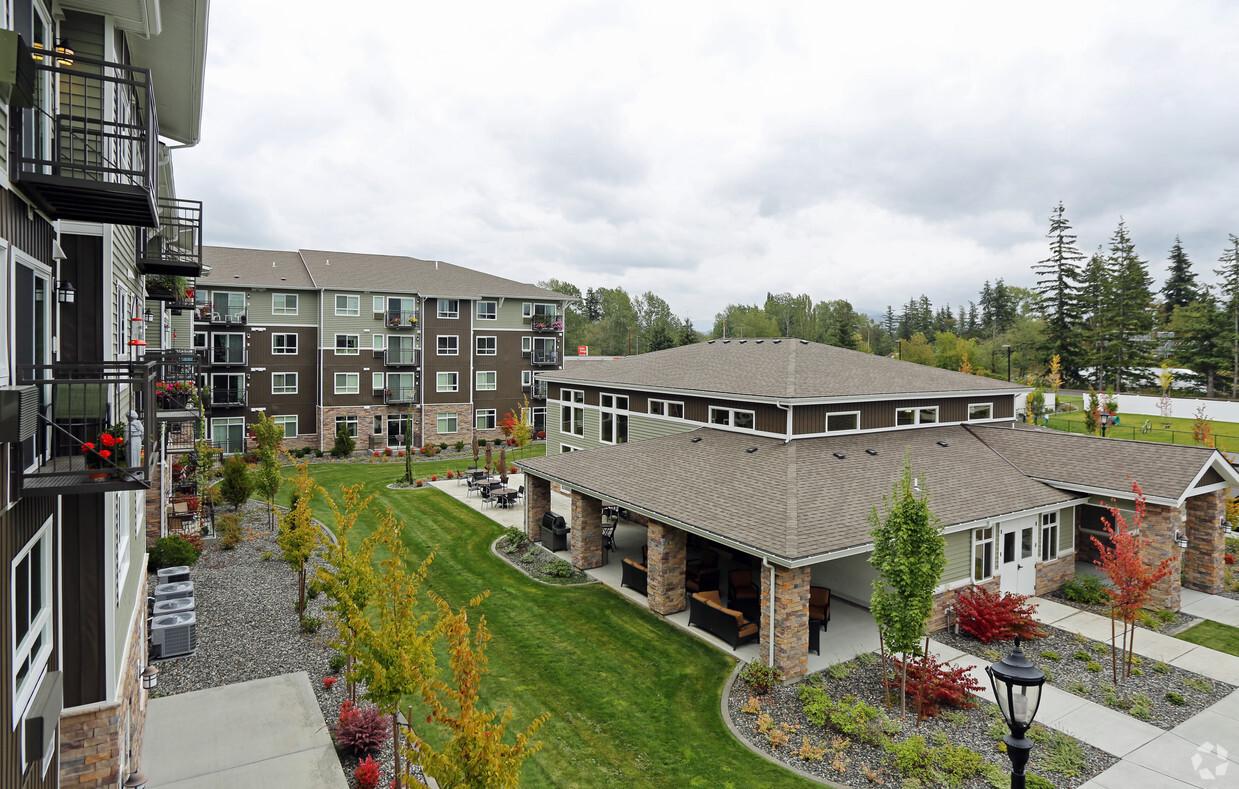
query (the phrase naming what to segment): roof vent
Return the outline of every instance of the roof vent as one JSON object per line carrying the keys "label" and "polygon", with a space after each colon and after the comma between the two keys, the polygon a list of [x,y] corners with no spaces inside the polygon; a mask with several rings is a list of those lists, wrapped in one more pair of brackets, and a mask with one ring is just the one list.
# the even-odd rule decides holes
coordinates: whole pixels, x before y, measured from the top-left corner
{"label": "roof vent", "polygon": [[692,444],[693,443],[697,443],[701,441],[703,439],[700,437],[695,437],[691,439]]}
{"label": "roof vent", "polygon": [[936,442],[938,446],[944,447],[948,447],[949,445],[947,441],[943,440],[940,440]]}
{"label": "roof vent", "polygon": [[773,339],[772,342],[774,344],[779,344],[781,341],[781,339]]}
{"label": "roof vent", "polygon": [[240,278],[239,275],[235,274],[233,276],[234,279],[238,279]]}
{"label": "roof vent", "polygon": [[707,344],[714,344],[716,341],[712,339],[712,340],[707,341]]}
{"label": "roof vent", "polygon": [[330,262],[328,258],[326,261],[325,259],[325,265],[329,266],[330,264]]}
{"label": "roof vent", "polygon": [[865,451],[868,455],[872,456],[876,456],[879,454],[877,450],[873,449],[866,449]]}
{"label": "roof vent", "polygon": [[750,447],[745,450],[745,452],[750,454],[754,453],[758,451],[758,447]]}
{"label": "roof vent", "polygon": [[286,281],[286,277],[281,277],[280,280],[283,281],[281,282]]}
{"label": "roof vent", "polygon": [[764,340],[762,339],[756,339],[755,342],[756,344],[760,344],[764,342]]}
{"label": "roof vent", "polygon": [[846,454],[842,452],[836,452],[832,453],[834,457],[841,460],[846,458]]}
{"label": "roof vent", "polygon": [[276,268],[276,261],[273,260],[272,265],[273,268]]}
{"label": "roof vent", "polygon": [[737,342],[739,342],[739,344],[744,344],[748,341],[745,339],[741,339]]}
{"label": "roof vent", "polygon": [[725,344],[729,344],[730,342],[730,340],[728,339],[724,339],[721,341]]}

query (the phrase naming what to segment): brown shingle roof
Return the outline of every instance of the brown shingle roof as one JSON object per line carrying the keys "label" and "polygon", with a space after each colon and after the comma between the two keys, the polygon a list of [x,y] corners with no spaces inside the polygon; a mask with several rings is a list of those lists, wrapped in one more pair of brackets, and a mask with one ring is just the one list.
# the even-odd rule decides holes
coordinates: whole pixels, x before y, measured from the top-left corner
{"label": "brown shingle roof", "polygon": [[315,287],[300,256],[295,252],[203,246],[203,262],[212,269],[209,276],[200,281],[203,289],[226,288],[230,285],[309,288]]}
{"label": "brown shingle roof", "polygon": [[961,427],[941,427],[801,440],[789,442],[705,428],[660,438],[522,461],[518,465],[632,507],[689,526],[760,553],[791,562],[870,543],[868,515],[890,493],[902,470],[905,451],[910,452],[913,472],[929,492],[931,509],[945,527],[1069,501],[1077,498],[1030,479],[997,456]]}
{"label": "brown shingle roof", "polygon": [[690,393],[708,392],[745,397],[792,399],[848,398],[885,395],[932,396],[938,393],[1020,392],[1025,386],[800,340],[763,338],[743,340],[716,340],[629,357],[605,364],[567,367],[563,370],[544,373],[543,379],[565,382],[624,385]]}

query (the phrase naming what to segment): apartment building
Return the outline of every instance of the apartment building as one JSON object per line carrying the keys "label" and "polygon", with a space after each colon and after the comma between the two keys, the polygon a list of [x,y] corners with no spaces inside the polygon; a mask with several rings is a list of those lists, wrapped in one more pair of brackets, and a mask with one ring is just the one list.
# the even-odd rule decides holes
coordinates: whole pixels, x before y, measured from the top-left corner
{"label": "apartment building", "polygon": [[398,256],[312,250],[284,251],[204,247],[204,261],[211,274],[195,284],[195,308],[171,317],[170,346],[197,349],[205,353],[209,436],[228,453],[245,449],[248,424],[262,411],[284,426],[287,447],[331,448],[338,429],[346,428],[358,439],[358,450],[403,447],[410,430],[413,445],[498,438],[501,419],[529,397],[531,425],[545,430],[545,388],[535,385],[534,372],[563,368],[563,313],[570,296],[448,263]]}
{"label": "apartment building", "polygon": [[146,330],[145,273],[198,271],[201,205],[176,197],[168,144],[193,145],[199,140],[208,0],[134,3],[108,0],[8,0],[0,5],[0,262],[0,294],[6,319],[0,323],[0,568],[0,789],[64,786],[118,786],[138,770],[147,699],[139,677],[146,663],[145,502],[163,459],[159,452],[166,426],[154,403],[155,383],[170,373],[143,355]]}

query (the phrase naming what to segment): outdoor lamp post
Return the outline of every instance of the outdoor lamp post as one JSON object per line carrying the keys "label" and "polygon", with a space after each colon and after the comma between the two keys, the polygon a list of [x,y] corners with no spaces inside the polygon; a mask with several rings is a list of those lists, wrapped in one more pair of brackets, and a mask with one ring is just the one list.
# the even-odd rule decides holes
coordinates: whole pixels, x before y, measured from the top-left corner
{"label": "outdoor lamp post", "polygon": [[1099,413],[1102,437],[1106,437],[1106,431],[1110,418],[1109,410],[1103,409]]}
{"label": "outdoor lamp post", "polygon": [[1011,360],[1012,346],[1008,344],[1001,346],[1006,349],[1007,355],[1007,381],[1010,382],[1011,380]]}
{"label": "outdoor lamp post", "polygon": [[1011,733],[1003,737],[1012,763],[1012,789],[1025,789],[1025,776],[1024,769],[1029,759],[1032,743],[1025,735],[1033,722],[1039,706],[1041,692],[1046,678],[1044,673],[1030,662],[1019,647],[1021,639],[1017,637],[1011,654],[986,668],[1002,715]]}
{"label": "outdoor lamp post", "polygon": [[902,339],[900,338],[896,340],[897,344],[897,349],[898,359],[902,361]]}

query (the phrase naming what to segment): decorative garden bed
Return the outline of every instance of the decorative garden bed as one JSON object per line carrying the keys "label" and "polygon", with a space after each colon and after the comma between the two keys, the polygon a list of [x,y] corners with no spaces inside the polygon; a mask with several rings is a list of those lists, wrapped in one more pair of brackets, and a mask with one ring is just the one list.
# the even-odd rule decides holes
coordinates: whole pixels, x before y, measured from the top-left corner
{"label": "decorative garden bed", "polygon": [[576,569],[567,561],[555,555],[540,544],[530,541],[522,531],[513,527],[508,529],[505,534],[493,544],[492,549],[495,554],[533,579],[553,585],[574,585],[596,583],[595,579]]}

